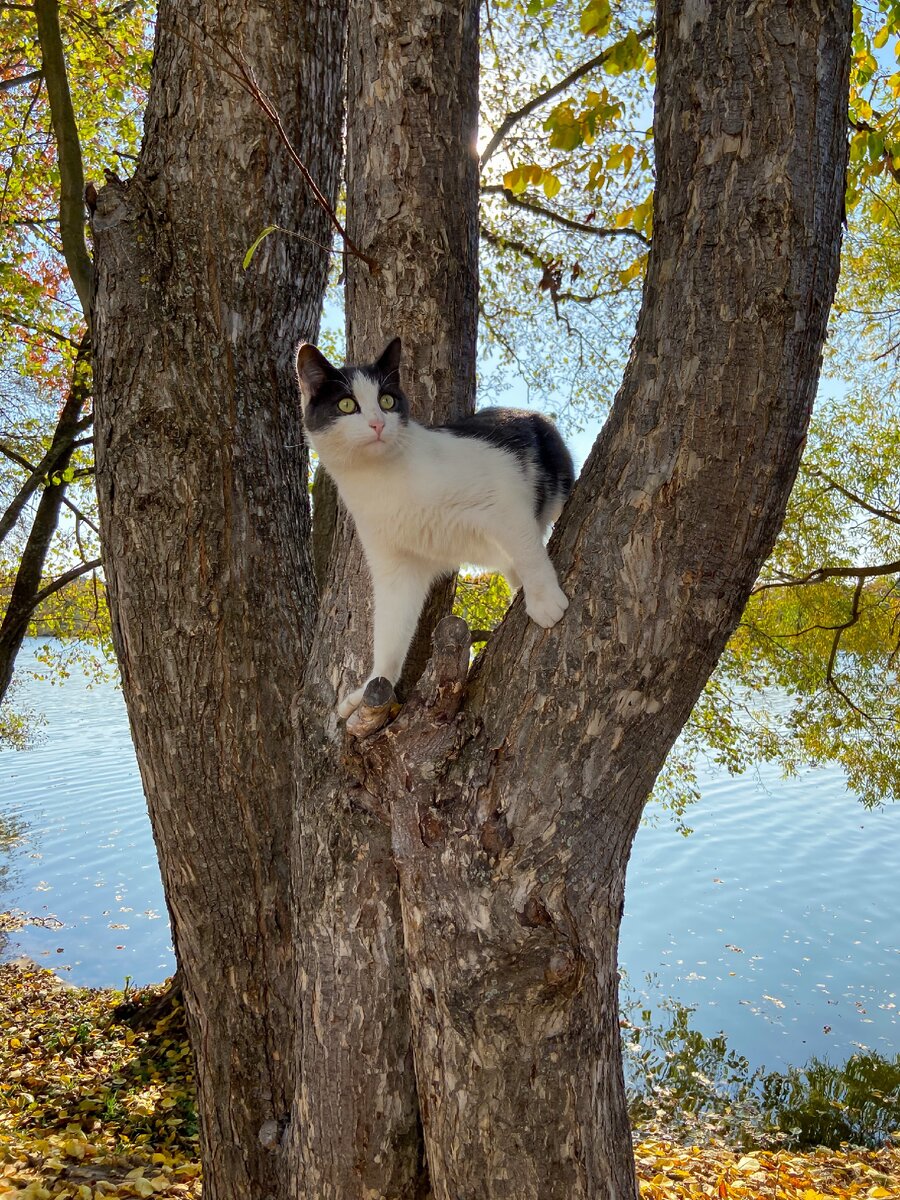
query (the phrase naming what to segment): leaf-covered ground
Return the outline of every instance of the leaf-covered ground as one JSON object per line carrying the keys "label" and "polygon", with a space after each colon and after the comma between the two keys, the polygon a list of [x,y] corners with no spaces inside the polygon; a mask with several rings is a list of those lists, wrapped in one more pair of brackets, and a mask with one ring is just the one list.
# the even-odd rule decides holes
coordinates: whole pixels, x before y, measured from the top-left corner
{"label": "leaf-covered ground", "polygon": [[[180,1010],[176,1007],[144,1033],[114,1017],[121,993],[67,988],[50,972],[22,964],[0,965],[0,1199],[5,1200],[100,1200],[104,1197],[198,1197],[201,1192],[192,1069]],[[718,1200],[834,1200],[857,1197],[873,1200],[900,1200],[900,1149],[862,1150],[851,1147],[801,1154],[780,1150],[743,1153],[718,1142],[682,1147],[649,1128],[638,1132],[636,1150],[643,1200],[674,1200],[712,1196]]]}
{"label": "leaf-covered ground", "polygon": [[101,1197],[200,1196],[197,1131],[191,1058],[184,1034],[182,1015],[177,1008],[146,1033],[115,1020],[112,1013],[122,993],[67,988],[50,971],[16,964],[0,964],[0,1197],[21,1200],[97,1200]]}

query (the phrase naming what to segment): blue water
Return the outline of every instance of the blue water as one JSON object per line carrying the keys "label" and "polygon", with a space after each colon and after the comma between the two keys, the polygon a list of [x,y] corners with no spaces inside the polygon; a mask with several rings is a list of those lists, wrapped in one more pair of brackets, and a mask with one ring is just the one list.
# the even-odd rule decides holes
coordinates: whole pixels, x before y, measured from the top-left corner
{"label": "blue water", "polygon": [[[698,1008],[692,1024],[709,1035],[724,1029],[732,1048],[769,1067],[805,1062],[814,1052],[839,1062],[860,1046],[891,1054],[900,1051],[897,1003],[900,990],[900,806],[867,813],[848,791],[839,772],[821,769],[786,781],[772,768],[757,776],[703,780],[703,801],[689,813],[694,833],[685,839],[666,819],[640,830],[629,867],[621,958],[632,988],[641,989],[648,974],[650,1003],[668,995]],[[90,689],[77,673],[60,686],[26,679],[17,699],[47,716],[43,743],[28,752],[0,751],[0,819],[21,821],[25,834],[6,856],[7,873],[0,873],[0,909],[20,909],[43,919],[53,927],[28,927],[13,935],[7,953],[24,954],[52,966],[75,984],[120,987],[127,975],[138,984],[159,980],[175,969],[166,910],[122,697],[111,683]],[[32,642],[21,661],[26,670],[35,648]]]}

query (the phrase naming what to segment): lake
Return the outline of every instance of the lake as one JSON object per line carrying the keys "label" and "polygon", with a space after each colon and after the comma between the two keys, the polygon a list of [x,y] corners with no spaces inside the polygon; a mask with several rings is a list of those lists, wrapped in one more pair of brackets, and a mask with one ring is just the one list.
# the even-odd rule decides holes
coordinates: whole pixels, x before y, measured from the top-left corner
{"label": "lake", "polygon": [[[694,833],[684,838],[665,816],[640,830],[629,867],[621,957],[632,991],[644,992],[654,1008],[667,996],[697,1007],[691,1025],[709,1035],[724,1029],[732,1049],[771,1069],[804,1062],[814,1053],[839,1063],[860,1046],[891,1055],[900,1049],[897,1002],[900,989],[900,806],[867,813],[848,791],[838,770],[817,770],[786,781],[771,767],[754,776],[704,778],[702,800],[687,816]],[[0,751],[0,848],[12,826],[22,835],[0,857],[0,910],[23,910],[45,921],[12,934],[5,953],[28,955],[77,985],[121,987],[127,976],[138,985],[160,980],[175,968],[161,883],[122,697],[110,682],[91,688],[77,672],[60,685],[23,677],[34,659],[35,641],[23,648],[18,702],[47,716],[42,743],[27,751]]]}

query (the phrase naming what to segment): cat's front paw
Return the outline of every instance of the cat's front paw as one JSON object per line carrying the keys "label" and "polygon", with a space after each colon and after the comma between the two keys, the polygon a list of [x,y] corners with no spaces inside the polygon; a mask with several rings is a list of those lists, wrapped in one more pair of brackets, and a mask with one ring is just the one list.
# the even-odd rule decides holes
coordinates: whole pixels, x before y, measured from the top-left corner
{"label": "cat's front paw", "polygon": [[537,588],[526,588],[525,601],[526,611],[531,619],[544,628],[549,628],[555,625],[562,617],[570,602],[556,581],[551,585],[547,585]]}
{"label": "cat's front paw", "polygon": [[339,703],[337,707],[338,714],[341,719],[346,720],[352,715],[361,704],[365,690],[365,685],[346,695]]}

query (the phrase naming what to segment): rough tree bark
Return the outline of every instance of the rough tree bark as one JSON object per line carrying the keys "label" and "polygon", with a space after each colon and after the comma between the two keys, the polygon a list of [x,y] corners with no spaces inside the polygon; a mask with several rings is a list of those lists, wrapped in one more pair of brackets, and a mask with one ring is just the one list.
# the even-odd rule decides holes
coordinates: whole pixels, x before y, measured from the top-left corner
{"label": "rough tree bark", "polygon": [[[616,946],[630,843],[654,778],[735,623],[784,512],[812,402],[838,264],[851,0],[801,6],[789,0],[658,0],[655,230],[641,316],[624,384],[551,543],[571,608],[551,632],[530,625],[518,600],[467,680],[467,631],[451,619],[438,626],[433,660],[399,719],[366,742],[352,743],[333,717],[335,695],[366,671],[365,572],[345,525],[339,528],[315,625],[309,520],[289,358],[299,335],[314,335],[325,258],[304,243],[271,242],[256,274],[240,273],[240,255],[264,223],[289,224],[324,242],[325,229],[251,104],[212,64],[201,34],[243,45],[265,89],[274,95],[314,176],[334,194],[338,15],[320,8],[192,1],[189,32],[177,32],[175,4],[162,5],[147,141],[135,181],[108,186],[97,203],[98,476],[116,633],[131,719],[160,849],[199,1063],[208,1191],[212,1197],[413,1197],[424,1192],[423,1142],[435,1200],[632,1198],[635,1184],[618,1044]],[[427,256],[350,279],[352,349],[367,357],[398,330],[413,353],[412,389],[420,401],[467,335],[465,287],[453,282],[446,246],[466,254],[467,174],[457,208],[426,205],[423,191],[451,194],[447,169],[465,159],[459,140],[434,153],[410,136],[454,85],[441,71],[463,71],[475,31],[472,4],[391,0],[354,18],[350,64],[350,232],[379,261],[395,247]],[[296,746],[292,761],[286,712],[293,703]],[[293,1097],[291,1135],[278,1142]],[[298,783],[291,838],[291,772]]]}
{"label": "rough tree bark", "polygon": [[[285,1195],[278,1131],[291,1102],[294,980],[288,843],[292,802],[289,714],[313,631],[315,604],[306,491],[307,469],[292,367],[297,342],[316,337],[326,276],[329,224],[257,104],[232,77],[235,53],[242,54],[325,196],[335,202],[340,159],[341,73],[345,19],[340,2],[285,0],[163,0],[159,7],[154,64],[142,152],[133,180],[109,182],[96,199],[92,220],[98,273],[94,315],[97,481],[115,641],[132,729],[160,858],[199,1073],[205,1195],[215,1200]],[[302,237],[271,236],[260,246],[248,271],[240,264],[249,245],[269,223],[293,230]]]}
{"label": "rough tree bark", "polygon": [[518,602],[475,670],[459,713],[467,645],[458,627],[445,626],[431,674],[398,721],[351,756],[363,806],[389,820],[400,881],[419,1095],[432,1188],[438,1199],[631,1196],[636,1191],[618,1044],[616,954],[627,855],[651,784],[735,623],[783,516],[811,408],[837,269],[846,149],[845,122],[850,4],[665,3],[658,5],[657,175],[655,235],[635,345],[622,390],[557,531],[554,546],[572,604],[561,624],[547,634],[528,623]]}
{"label": "rough tree bark", "polygon": [[736,622],[782,519],[812,406],[838,264],[846,150],[846,105],[851,9],[849,0],[820,5],[662,0],[658,5],[655,232],[635,344],[620,393],[551,543],[571,604],[562,622],[547,633],[528,623],[518,601],[475,669],[464,707],[435,762],[434,723],[402,725],[373,739],[363,756],[381,804],[391,807],[394,852],[399,866],[419,1084],[432,1186],[439,1199],[632,1196],[635,1189],[617,1030],[616,947],[630,845],[652,782]]}
{"label": "rough tree bark", "polygon": [[[297,863],[298,943],[301,968],[298,1094],[293,1132],[301,1162],[296,1197],[341,1198],[366,1194],[409,1200],[427,1191],[412,1055],[399,897],[388,828],[348,802],[348,778],[343,756],[343,730],[334,713],[336,698],[367,674],[371,665],[370,584],[358,541],[346,513],[338,507],[315,639],[299,713]],[[477,0],[409,0],[378,6],[352,0],[348,32],[347,224],[349,237],[379,264],[376,272],[349,254],[346,259],[349,362],[371,361],[398,332],[405,343],[401,373],[417,420],[429,422],[461,414],[474,406],[477,317]],[[452,588],[439,588],[421,626],[427,647],[436,619],[449,609]]]}

